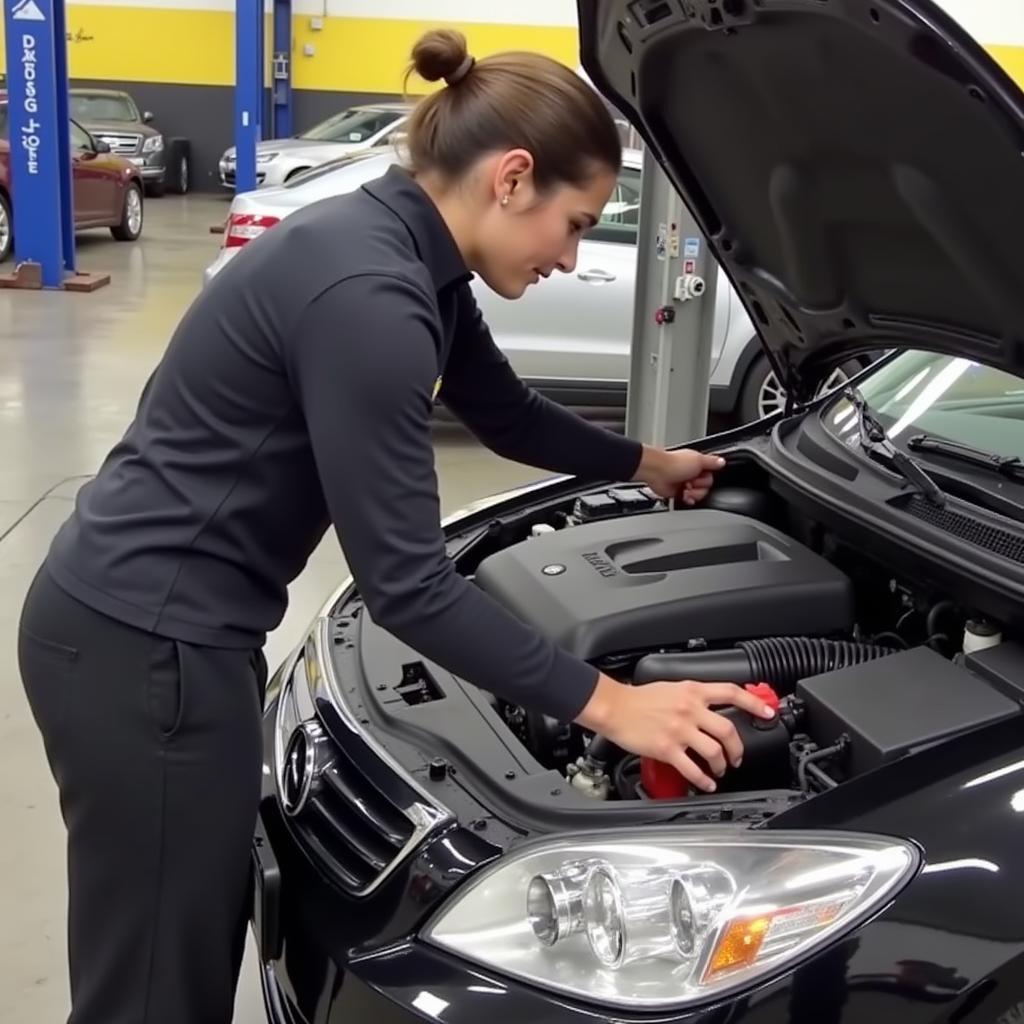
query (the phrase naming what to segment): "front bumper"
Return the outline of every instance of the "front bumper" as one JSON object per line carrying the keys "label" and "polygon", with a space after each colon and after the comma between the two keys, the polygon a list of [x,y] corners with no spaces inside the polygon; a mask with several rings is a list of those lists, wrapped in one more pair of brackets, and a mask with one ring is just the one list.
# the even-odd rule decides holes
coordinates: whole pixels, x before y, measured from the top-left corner
{"label": "front bumper", "polygon": [[[222,186],[227,189],[234,190],[236,186],[236,169],[233,167],[220,169],[220,178]],[[257,187],[262,187],[266,182],[266,173],[258,170],[256,175]]]}
{"label": "front bumper", "polygon": [[[257,187],[281,185],[285,180],[289,169],[274,162],[256,165],[256,177]],[[219,175],[222,187],[233,190],[236,188],[237,168],[235,161],[222,159],[219,164]]]}
{"label": "front bumper", "polygon": [[155,162],[151,157],[136,157],[130,158],[130,162],[134,164],[145,183],[158,183],[163,181],[165,177],[166,169],[162,161],[164,155],[160,154],[159,159],[162,162]]}

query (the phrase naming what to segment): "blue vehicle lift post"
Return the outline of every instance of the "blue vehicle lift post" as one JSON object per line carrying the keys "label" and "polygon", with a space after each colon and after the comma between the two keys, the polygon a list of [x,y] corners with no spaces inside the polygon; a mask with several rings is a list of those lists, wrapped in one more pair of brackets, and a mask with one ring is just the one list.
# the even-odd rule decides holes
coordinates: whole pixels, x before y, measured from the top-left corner
{"label": "blue vehicle lift post", "polygon": [[292,0],[274,0],[272,95],[272,109],[271,138],[289,138],[293,133],[293,118],[291,64],[292,32]]}
{"label": "blue vehicle lift post", "polygon": [[14,200],[13,225],[16,263],[23,268],[2,282],[8,286],[62,288],[76,269],[68,101],[68,87],[64,0],[4,0],[11,183]]}
{"label": "blue vehicle lift post", "polygon": [[254,190],[256,186],[256,147],[261,135],[264,76],[264,15],[263,0],[236,0],[235,16],[236,22],[235,140],[236,146],[236,192],[240,193]]}

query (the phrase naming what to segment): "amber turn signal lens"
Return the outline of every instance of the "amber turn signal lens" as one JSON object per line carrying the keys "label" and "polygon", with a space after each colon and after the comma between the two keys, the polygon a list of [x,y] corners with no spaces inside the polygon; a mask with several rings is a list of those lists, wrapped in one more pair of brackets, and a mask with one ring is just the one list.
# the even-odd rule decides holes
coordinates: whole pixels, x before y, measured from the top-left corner
{"label": "amber turn signal lens", "polygon": [[723,933],[705,972],[705,979],[711,979],[722,973],[739,967],[748,966],[756,960],[772,920],[770,916],[734,920]]}

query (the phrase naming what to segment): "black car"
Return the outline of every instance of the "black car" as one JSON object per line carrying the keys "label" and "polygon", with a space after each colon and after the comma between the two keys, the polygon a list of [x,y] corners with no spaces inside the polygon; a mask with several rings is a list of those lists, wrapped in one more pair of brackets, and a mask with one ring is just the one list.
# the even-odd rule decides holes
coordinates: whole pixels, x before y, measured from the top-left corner
{"label": "black car", "polygon": [[153,125],[154,115],[150,112],[141,113],[129,93],[110,89],[73,88],[69,93],[71,115],[95,137],[109,145],[112,152],[136,163],[149,195],[160,196],[166,191],[178,194],[187,194],[191,185],[191,153],[188,141],[180,138],[170,138]]}
{"label": "black car", "polygon": [[[746,755],[713,795],[694,794],[664,765],[627,755],[600,737],[505,702],[458,679],[380,630],[352,585],[343,585],[273,680],[265,722],[265,788],[255,846],[255,921],[268,1011],[275,1024],[318,1022],[513,1024],[958,1022],[996,1024],[1024,1019],[1024,453],[1024,265],[1017,252],[1024,229],[1024,97],[979,47],[929,0],[587,0],[579,5],[584,65],[598,88],[633,121],[683,194],[759,325],[766,351],[792,397],[789,411],[697,444],[728,458],[712,496],[698,509],[673,509],[637,485],[558,479],[484,503],[445,522],[451,558],[461,573],[561,645],[625,681],[728,679],[755,686],[779,711],[769,724],[736,717]],[[827,368],[868,349],[892,350],[839,395],[811,397]]]}

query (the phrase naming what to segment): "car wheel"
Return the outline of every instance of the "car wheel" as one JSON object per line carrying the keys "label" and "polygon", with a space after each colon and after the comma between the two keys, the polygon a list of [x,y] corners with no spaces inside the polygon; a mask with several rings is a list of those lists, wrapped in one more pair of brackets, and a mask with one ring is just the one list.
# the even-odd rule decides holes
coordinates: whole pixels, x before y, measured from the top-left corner
{"label": "car wheel", "polygon": [[[759,356],[750,369],[743,387],[737,409],[741,423],[746,424],[765,417],[785,408],[786,392],[764,356]],[[844,384],[862,368],[856,361],[847,361],[837,368],[822,382],[816,394],[820,396]]]}
{"label": "car wheel", "polygon": [[131,182],[126,189],[121,222],[116,226],[111,228],[111,232],[114,238],[119,241],[136,241],[142,233],[144,214],[143,190],[137,182]]}
{"label": "car wheel", "polygon": [[13,249],[13,221],[10,201],[4,193],[0,191],[0,263],[4,262],[11,256]]}
{"label": "car wheel", "polygon": [[190,186],[191,171],[189,159],[187,154],[182,153],[177,160],[173,171],[168,167],[168,176],[173,178],[173,183],[169,186],[175,194],[183,195],[189,192]]}

